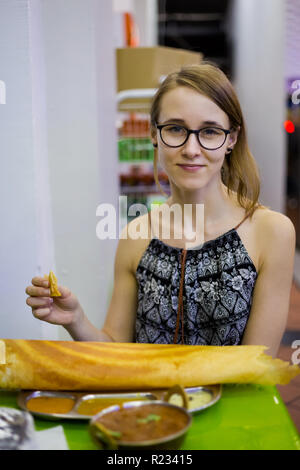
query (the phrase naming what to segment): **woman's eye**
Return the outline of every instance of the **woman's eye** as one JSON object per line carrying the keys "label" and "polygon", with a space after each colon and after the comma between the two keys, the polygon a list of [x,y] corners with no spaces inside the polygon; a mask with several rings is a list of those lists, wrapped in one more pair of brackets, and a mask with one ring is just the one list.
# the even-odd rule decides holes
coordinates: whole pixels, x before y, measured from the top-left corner
{"label": "woman's eye", "polygon": [[223,131],[221,131],[217,129],[212,128],[209,128],[201,130],[201,133],[205,136],[211,136],[218,135]]}
{"label": "woman's eye", "polygon": [[185,129],[180,126],[171,126],[167,128],[167,131],[171,133],[183,133]]}

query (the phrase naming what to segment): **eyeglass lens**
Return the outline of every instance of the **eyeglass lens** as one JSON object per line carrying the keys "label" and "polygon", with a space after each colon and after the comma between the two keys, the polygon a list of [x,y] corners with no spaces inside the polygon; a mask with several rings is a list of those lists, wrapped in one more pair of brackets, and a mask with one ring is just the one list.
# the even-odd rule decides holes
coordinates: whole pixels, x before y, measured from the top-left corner
{"label": "eyeglass lens", "polygon": [[[207,127],[199,130],[198,135],[199,140],[202,146],[208,149],[215,149],[223,145],[225,141],[226,137],[226,133],[221,129],[216,128],[212,127]],[[184,144],[187,138],[188,132],[186,128],[179,126],[169,125],[161,128],[161,137],[163,141],[166,145],[173,146],[179,146]]]}

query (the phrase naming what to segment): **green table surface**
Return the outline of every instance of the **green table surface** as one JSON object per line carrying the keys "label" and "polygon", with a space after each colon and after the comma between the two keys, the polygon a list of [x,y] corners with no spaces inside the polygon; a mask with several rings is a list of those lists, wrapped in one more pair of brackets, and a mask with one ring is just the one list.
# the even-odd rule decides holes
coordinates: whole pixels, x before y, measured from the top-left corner
{"label": "green table surface", "polygon": [[[216,404],[209,408],[193,415],[193,423],[181,448],[183,450],[300,450],[300,436],[278,392],[276,387],[253,385],[223,385],[221,398]],[[37,431],[48,429],[58,425],[62,425],[70,450],[89,450],[96,449],[88,433],[88,421],[63,420],[55,421],[35,419],[35,427]],[[17,392],[0,391],[0,406],[4,406],[17,408]]]}

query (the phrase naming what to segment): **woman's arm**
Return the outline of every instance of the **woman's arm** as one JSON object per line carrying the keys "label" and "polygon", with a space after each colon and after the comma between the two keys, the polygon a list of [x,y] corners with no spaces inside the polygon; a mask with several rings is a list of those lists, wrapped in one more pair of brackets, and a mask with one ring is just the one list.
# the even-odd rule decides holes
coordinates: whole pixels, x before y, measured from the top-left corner
{"label": "woman's arm", "polygon": [[290,295],[293,277],[295,246],[296,235],[294,226],[289,218],[282,214],[270,211],[259,221],[258,234],[259,245],[261,248],[261,260],[260,267],[253,295],[253,301],[249,319],[245,331],[242,342],[243,345],[249,345],[253,344],[268,346],[266,353],[276,357],[286,325],[289,309]]}
{"label": "woman's arm", "polygon": [[114,268],[114,283],[112,296],[104,325],[100,330],[93,326],[85,315],[81,316],[81,321],[64,327],[69,333],[73,339],[81,341],[103,341],[126,342],[132,342],[134,338],[134,334],[137,304],[137,282],[132,268],[133,264],[135,249],[135,244],[134,240],[128,239],[120,239],[118,245],[115,257]]}
{"label": "woman's arm", "polygon": [[[124,237],[123,232],[116,251],[114,266],[114,285],[113,292],[103,328],[98,329],[91,323],[83,310],[77,297],[67,287],[59,285],[60,297],[51,297],[49,281],[41,277],[33,277],[31,285],[27,286],[25,292],[29,295],[25,302],[31,307],[33,316],[38,319],[52,324],[63,326],[69,333],[73,339],[78,341],[131,342],[134,338],[138,288],[134,268],[137,255],[136,240]],[[140,222],[135,220],[129,224]],[[124,230],[126,235],[128,225]]]}

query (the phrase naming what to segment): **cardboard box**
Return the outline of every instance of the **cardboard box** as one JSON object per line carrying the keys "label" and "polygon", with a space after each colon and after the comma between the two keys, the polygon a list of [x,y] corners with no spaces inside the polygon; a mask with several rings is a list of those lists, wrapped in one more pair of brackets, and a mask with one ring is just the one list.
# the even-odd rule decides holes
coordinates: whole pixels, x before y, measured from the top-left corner
{"label": "cardboard box", "polygon": [[[126,90],[152,88],[157,88],[166,75],[176,70],[185,65],[198,64],[202,61],[203,54],[181,49],[158,46],[155,47],[120,48],[116,50],[117,68],[117,92]],[[122,102],[120,108],[126,108],[127,105],[134,108],[134,102],[139,108],[142,100],[127,100]]]}

